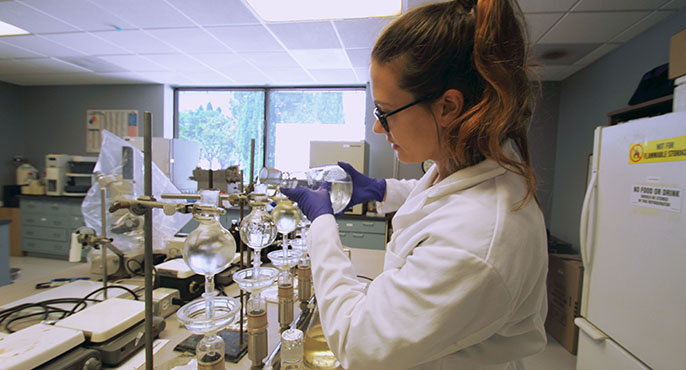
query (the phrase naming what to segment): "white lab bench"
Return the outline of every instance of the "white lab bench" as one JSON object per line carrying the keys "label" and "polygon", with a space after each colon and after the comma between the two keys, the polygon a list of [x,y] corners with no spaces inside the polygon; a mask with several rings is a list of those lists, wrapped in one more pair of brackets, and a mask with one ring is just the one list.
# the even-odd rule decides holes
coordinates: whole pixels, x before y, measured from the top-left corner
{"label": "white lab bench", "polygon": [[[182,354],[173,350],[175,346],[192,334],[177,321],[175,313],[166,319],[166,328],[160,335],[160,339],[168,339],[169,341],[155,357],[155,369]],[[383,268],[384,251],[367,249],[351,248],[351,257],[358,275],[374,278],[380,274]],[[46,281],[45,277],[24,280],[18,283],[0,287],[0,306],[7,304],[44,291],[35,289],[35,284]],[[268,340],[270,353],[279,341],[278,305],[271,302],[268,306],[268,318],[269,322],[268,333]],[[73,267],[62,271],[58,277],[66,277],[89,276],[89,266],[85,263],[80,263]],[[226,362],[226,369],[251,369],[251,363],[246,354],[238,364]],[[240,293],[235,283],[225,289],[227,296],[235,296]],[[299,315],[298,302],[295,306],[295,316]],[[125,284],[131,284],[127,280]]]}

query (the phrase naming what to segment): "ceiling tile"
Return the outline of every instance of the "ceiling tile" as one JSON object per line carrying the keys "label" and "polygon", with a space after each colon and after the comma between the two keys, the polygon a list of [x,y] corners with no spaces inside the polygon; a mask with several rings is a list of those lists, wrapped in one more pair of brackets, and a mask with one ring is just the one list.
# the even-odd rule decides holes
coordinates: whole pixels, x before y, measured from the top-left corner
{"label": "ceiling tile", "polygon": [[532,50],[535,61],[545,65],[569,65],[573,64],[600,46],[599,44],[536,44]]}
{"label": "ceiling tile", "polygon": [[68,63],[79,66],[94,72],[122,72],[126,70],[121,67],[108,62],[101,59],[97,57],[63,57],[58,59],[60,59]]}
{"label": "ceiling tile", "polygon": [[0,74],[25,74],[29,73],[38,74],[60,73],[77,72],[89,72],[83,68],[75,66],[54,58],[30,58],[27,59],[0,60]]}
{"label": "ceiling tile", "polygon": [[365,83],[369,82],[370,80],[370,73],[368,68],[355,68],[354,70],[358,78],[358,82]]}
{"label": "ceiling tile", "polygon": [[225,51],[228,49],[214,37],[202,29],[197,27],[191,28],[159,29],[147,31],[150,35],[158,38],[164,42],[173,46],[184,52],[190,53],[205,52],[214,52]]}
{"label": "ceiling tile", "polygon": [[589,13],[570,13],[566,15],[546,34],[538,41],[542,43],[603,43],[609,41],[623,30],[637,22],[650,13],[649,12],[639,11],[634,12],[611,12]]}
{"label": "ceiling tile", "polygon": [[118,56],[104,56],[98,57],[108,62],[119,66],[129,71],[137,72],[156,71],[165,71],[166,69],[158,64],[153,62],[148,58],[136,55],[122,55]]}
{"label": "ceiling tile", "polygon": [[3,37],[1,41],[47,56],[83,56],[84,53],[55,43],[41,36],[33,35],[25,35],[21,36],[13,36]]}
{"label": "ceiling tile", "polygon": [[627,42],[637,36],[641,34],[671,15],[675,14],[676,10],[667,10],[663,11],[657,11],[652,13],[621,33],[611,40],[611,42],[616,43],[622,43]]}
{"label": "ceiling tile", "polygon": [[529,43],[532,44],[536,42],[560,19],[561,19],[564,13],[540,13],[536,14],[525,14],[525,17],[528,30]]}
{"label": "ceiling tile", "polygon": [[250,10],[244,5],[242,1],[210,0],[195,0],[191,1],[185,0],[167,0],[176,8],[190,17],[197,23],[203,26],[228,25],[238,25],[261,24],[260,20],[256,18]]}
{"label": "ceiling tile", "polygon": [[176,49],[169,45],[150,35],[146,31],[134,30],[124,30],[120,31],[94,32],[93,35],[97,36],[116,44],[128,50],[133,53],[167,53],[176,52]]}
{"label": "ceiling tile", "polygon": [[184,71],[183,73],[187,78],[191,80],[194,85],[216,86],[230,84],[234,82],[233,80],[221,74],[214,71],[205,69],[206,70],[200,70]]}
{"label": "ceiling tile", "polygon": [[92,55],[121,54],[125,53],[127,51],[107,41],[88,33],[64,33],[62,34],[48,34],[41,36],[47,39],[61,45],[81,52],[85,54]]}
{"label": "ceiling tile", "polygon": [[581,0],[573,10],[574,12],[581,11],[612,11],[635,10],[654,10],[667,3],[670,0]]}
{"label": "ceiling tile", "polygon": [[152,82],[163,84],[182,85],[186,85],[192,82],[189,78],[178,72],[166,71],[147,71],[138,73],[143,79],[147,81]]}
{"label": "ceiling tile", "polygon": [[208,70],[208,68],[196,59],[184,54],[174,53],[176,54],[146,54],[145,57],[171,71],[181,71]]}
{"label": "ceiling tile", "polygon": [[620,44],[603,44],[593,51],[588,54],[583,58],[577,61],[575,64],[581,66],[586,66],[591,64],[620,46]]}
{"label": "ceiling tile", "polygon": [[331,22],[305,22],[301,23],[278,23],[266,25],[288,49],[317,49],[340,48],[341,46],[335,31]]}
{"label": "ceiling tile", "polygon": [[343,69],[352,67],[350,62],[347,57],[346,52],[342,49],[304,49],[300,50],[291,50],[291,54],[296,61],[304,68],[309,69]]}
{"label": "ceiling tile", "polygon": [[0,59],[17,58],[23,58],[38,57],[43,55],[28,50],[3,42],[1,37],[0,39]]}
{"label": "ceiling tile", "polygon": [[208,27],[207,30],[217,37],[221,41],[234,51],[240,52],[244,51],[248,52],[259,51],[283,51],[283,48],[267,29],[261,25],[251,25],[247,26]]}
{"label": "ceiling tile", "polygon": [[358,83],[357,77],[352,69],[332,69],[328,70],[314,69],[308,70],[316,80],[317,82],[325,84],[354,84]]}
{"label": "ceiling tile", "polygon": [[369,19],[347,20],[334,21],[334,24],[340,36],[344,48],[371,48],[384,27],[393,20],[389,18],[373,18]]}
{"label": "ceiling tile", "polygon": [[678,10],[682,9],[686,7],[686,0],[672,0],[663,7],[662,9],[671,9]]}
{"label": "ceiling tile", "polygon": [[268,76],[271,81],[271,84],[278,85],[308,84],[316,82],[301,68],[273,68],[269,69],[264,69],[263,72]]}
{"label": "ceiling tile", "polygon": [[0,1],[0,20],[24,29],[32,33],[69,32],[78,30],[70,25],[15,1]]}
{"label": "ceiling tile", "polygon": [[215,54],[202,53],[192,55],[205,63],[205,64],[232,79],[235,83],[246,84],[255,84],[259,82],[269,80],[264,74],[241,56],[234,53],[217,53]]}
{"label": "ceiling tile", "polygon": [[540,67],[533,67],[534,71],[537,73],[537,77],[544,81],[561,81],[569,77],[583,68],[582,66],[544,66]]}
{"label": "ceiling tile", "polygon": [[243,56],[257,67],[261,69],[278,68],[300,68],[299,64],[287,53],[285,51],[281,52],[252,52],[240,53]]}
{"label": "ceiling tile", "polygon": [[71,85],[84,84],[93,79],[93,76],[89,73],[62,73],[60,74],[31,74],[9,75],[4,75],[0,74],[0,80],[12,83],[17,85],[30,86],[64,85]]}
{"label": "ceiling tile", "polygon": [[115,1],[109,0],[90,0],[95,4],[100,7],[125,20],[131,24],[141,28],[156,28],[187,27],[194,26],[193,22],[163,0],[119,0]]}
{"label": "ceiling tile", "polygon": [[565,12],[569,10],[578,0],[518,0],[519,5],[524,13],[534,13],[557,12]]}
{"label": "ceiling tile", "polygon": [[360,48],[358,49],[346,49],[349,58],[353,68],[362,68],[366,69],[370,66],[371,54],[372,48]]}
{"label": "ceiling tile", "polygon": [[125,28],[131,28],[134,26],[123,19],[107,11],[104,11],[99,7],[87,0],[61,0],[57,1],[35,0],[22,0],[22,3],[39,10],[63,21],[79,29],[87,31],[104,30],[111,30],[116,27]]}

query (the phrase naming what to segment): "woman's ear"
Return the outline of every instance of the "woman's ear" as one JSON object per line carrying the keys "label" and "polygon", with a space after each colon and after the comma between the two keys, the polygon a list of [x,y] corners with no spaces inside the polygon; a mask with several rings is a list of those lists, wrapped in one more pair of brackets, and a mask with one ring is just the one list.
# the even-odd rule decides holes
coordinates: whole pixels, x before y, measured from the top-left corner
{"label": "woman's ear", "polygon": [[462,113],[464,105],[464,97],[460,90],[453,89],[447,89],[435,103],[436,115],[439,125],[445,127],[459,117]]}

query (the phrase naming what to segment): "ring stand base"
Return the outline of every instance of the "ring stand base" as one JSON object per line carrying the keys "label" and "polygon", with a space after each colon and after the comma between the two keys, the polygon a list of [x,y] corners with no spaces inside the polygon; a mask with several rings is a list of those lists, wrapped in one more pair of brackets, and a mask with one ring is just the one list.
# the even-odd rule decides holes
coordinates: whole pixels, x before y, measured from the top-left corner
{"label": "ring stand base", "polygon": [[[247,352],[248,335],[244,332],[242,347],[240,344],[240,333],[236,331],[224,329],[216,333],[224,340],[225,350],[225,359],[233,363],[237,363],[244,357]],[[203,337],[203,335],[191,335],[174,348],[175,351],[184,352],[195,354],[195,350],[198,343]]]}

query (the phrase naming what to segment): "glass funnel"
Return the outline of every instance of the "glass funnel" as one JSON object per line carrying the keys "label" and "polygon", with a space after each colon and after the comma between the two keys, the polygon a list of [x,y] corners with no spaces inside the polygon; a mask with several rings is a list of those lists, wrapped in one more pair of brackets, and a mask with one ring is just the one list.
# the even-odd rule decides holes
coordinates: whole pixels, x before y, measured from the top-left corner
{"label": "glass funnel", "polygon": [[330,183],[330,198],[334,214],[344,211],[350,201],[353,189],[352,180],[349,174],[338,165],[326,165],[324,166],[314,167],[309,170],[291,173],[272,168],[263,167],[259,174],[260,183],[290,188],[301,187],[306,187],[312,189],[318,189],[326,182]]}

